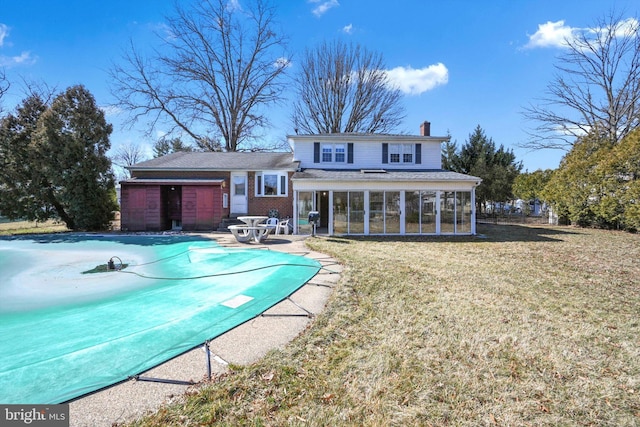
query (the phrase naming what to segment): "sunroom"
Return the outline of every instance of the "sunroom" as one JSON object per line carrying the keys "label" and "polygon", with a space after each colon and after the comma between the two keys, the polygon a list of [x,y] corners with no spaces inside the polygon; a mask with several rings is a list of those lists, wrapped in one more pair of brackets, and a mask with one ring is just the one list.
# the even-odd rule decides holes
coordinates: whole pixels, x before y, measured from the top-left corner
{"label": "sunroom", "polygon": [[[375,170],[345,171],[308,170],[296,173],[292,176],[294,199],[294,232],[301,234],[315,233],[332,235],[475,235],[475,187],[481,182],[479,178],[448,171],[419,172]],[[319,216],[315,231],[309,220],[309,212],[318,212]]]}

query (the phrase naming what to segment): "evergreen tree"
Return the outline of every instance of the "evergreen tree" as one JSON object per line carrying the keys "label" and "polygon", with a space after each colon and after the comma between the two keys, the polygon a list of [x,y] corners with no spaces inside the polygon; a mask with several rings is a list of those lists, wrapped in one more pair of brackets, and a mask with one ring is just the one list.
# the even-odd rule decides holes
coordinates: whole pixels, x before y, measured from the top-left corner
{"label": "evergreen tree", "polygon": [[70,229],[99,230],[107,227],[117,209],[114,180],[111,170],[111,163],[105,152],[110,148],[109,136],[113,127],[106,122],[103,112],[98,108],[92,95],[82,86],[74,86],[56,97],[48,108],[36,97],[29,97],[18,111],[18,117],[9,116],[2,120],[0,144],[4,163],[10,166],[7,171],[0,171],[0,212],[10,218],[43,219],[62,219]]}
{"label": "evergreen tree", "polygon": [[458,164],[459,160],[457,154],[457,146],[456,142],[452,142],[449,140],[447,140],[442,148],[441,161],[442,169],[452,171],[459,171],[459,166]]}
{"label": "evergreen tree", "polygon": [[606,158],[602,165],[609,188],[614,190],[607,193],[617,208],[615,212],[621,214],[614,219],[619,221],[621,228],[631,231],[640,231],[640,129],[636,129],[628,135],[617,145],[612,149],[612,155]]}
{"label": "evergreen tree", "polygon": [[[480,212],[487,201],[507,201],[513,197],[512,190],[513,182],[522,169],[522,162],[516,162],[515,154],[510,150],[506,150],[502,145],[497,149],[492,139],[487,137],[482,128],[478,125],[465,144],[461,148],[459,153],[455,154],[447,153],[447,166],[453,167],[453,171],[463,173],[482,178],[482,182],[476,189],[476,202]],[[445,146],[445,150],[451,151],[451,147]]]}
{"label": "evergreen tree", "polygon": [[516,198],[529,201],[532,200],[544,200],[542,194],[545,187],[551,178],[553,170],[549,169],[543,170],[539,169],[531,173],[521,173],[515,178],[513,186],[513,193]]}
{"label": "evergreen tree", "polygon": [[12,219],[43,220],[50,218],[52,206],[43,200],[43,190],[36,175],[45,168],[37,157],[34,148],[33,138],[39,118],[48,107],[38,95],[32,95],[23,101],[22,105],[17,108],[15,115],[9,113],[0,123],[0,214]]}
{"label": "evergreen tree", "polygon": [[611,145],[606,143],[595,135],[589,135],[576,142],[569,153],[563,157],[558,168],[545,188],[543,196],[552,204],[554,212],[562,219],[568,219],[571,223],[581,226],[586,226],[597,222],[596,215],[593,209],[600,197],[602,189],[602,178],[598,169],[598,164],[611,153]]}
{"label": "evergreen tree", "polygon": [[559,217],[566,219],[577,226],[592,226],[637,231],[640,227],[640,130],[634,130],[616,144],[612,144],[606,135],[595,131],[577,141],[571,150],[563,159],[544,190],[544,198],[551,202],[554,210]]}
{"label": "evergreen tree", "polygon": [[512,191],[515,198],[523,200],[527,202],[521,207],[524,213],[528,215],[531,214],[530,202],[547,202],[543,196],[544,190],[553,175],[554,171],[550,169],[539,169],[531,173],[527,172],[519,174],[514,180]]}
{"label": "evergreen tree", "polygon": [[164,156],[165,155],[176,152],[191,152],[195,151],[193,146],[186,144],[179,138],[175,138],[169,139],[162,136],[154,145],[154,156],[155,158]]}

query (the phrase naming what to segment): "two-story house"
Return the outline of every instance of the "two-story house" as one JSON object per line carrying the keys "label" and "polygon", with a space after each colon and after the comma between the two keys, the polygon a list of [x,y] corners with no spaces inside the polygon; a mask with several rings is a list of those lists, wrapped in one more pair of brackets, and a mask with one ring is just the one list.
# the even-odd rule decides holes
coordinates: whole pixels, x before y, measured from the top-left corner
{"label": "two-story house", "polygon": [[329,234],[369,235],[392,234],[408,235],[415,234],[475,234],[475,188],[482,181],[478,178],[441,169],[441,143],[450,138],[430,136],[430,122],[423,122],[419,135],[337,134],[288,136],[290,143],[294,149],[294,159],[300,162],[300,170],[292,176],[295,225],[301,227],[310,210],[320,212],[320,227],[326,227]]}
{"label": "two-story house", "polygon": [[264,215],[277,210],[281,218],[292,217],[295,233],[311,233],[308,221],[309,212],[320,212],[320,230],[331,235],[370,235],[475,234],[475,188],[482,181],[478,178],[441,169],[441,143],[449,138],[430,136],[430,123],[424,122],[419,135],[343,134],[301,135],[287,136],[294,153],[176,153],[130,166],[132,178],[122,182],[121,221],[123,230],[161,230],[179,227],[185,230],[212,230],[223,218],[245,214]]}

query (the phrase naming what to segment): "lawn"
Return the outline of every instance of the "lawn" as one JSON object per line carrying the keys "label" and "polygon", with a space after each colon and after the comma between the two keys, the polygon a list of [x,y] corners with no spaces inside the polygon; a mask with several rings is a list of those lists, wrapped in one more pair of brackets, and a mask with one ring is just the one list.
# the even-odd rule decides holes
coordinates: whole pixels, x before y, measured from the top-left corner
{"label": "lawn", "polygon": [[334,256],[346,266],[325,310],[306,331],[283,350],[270,352],[262,361],[247,367],[232,366],[230,373],[193,392],[182,404],[168,407],[134,425],[145,426],[190,425],[410,426],[477,425],[518,426],[631,426],[640,424],[640,235],[608,231],[550,227],[481,225],[478,237],[454,238],[309,238],[311,248]]}
{"label": "lawn", "polygon": [[47,233],[68,231],[67,227],[62,223],[51,221],[42,222],[28,221],[10,221],[4,218],[0,217],[0,235],[32,234],[33,233]]}

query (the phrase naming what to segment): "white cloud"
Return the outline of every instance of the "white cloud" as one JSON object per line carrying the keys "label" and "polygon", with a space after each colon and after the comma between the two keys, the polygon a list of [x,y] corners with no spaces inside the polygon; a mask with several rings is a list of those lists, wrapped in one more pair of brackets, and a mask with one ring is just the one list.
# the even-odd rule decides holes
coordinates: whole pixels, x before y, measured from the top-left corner
{"label": "white cloud", "polygon": [[287,68],[292,66],[291,60],[289,58],[283,57],[281,57],[277,59],[274,64],[274,67],[279,68]]}
{"label": "white cloud", "polygon": [[574,34],[578,29],[565,25],[564,19],[556,22],[547,21],[547,23],[538,25],[538,30],[534,34],[529,36],[529,42],[525,46],[526,48],[547,47],[562,47],[566,46],[566,40],[572,39]]}
{"label": "white cloud", "polygon": [[[19,55],[10,56],[4,55],[0,55],[0,67],[5,67],[10,68],[14,66],[23,65],[30,65],[35,63],[37,58],[32,55],[30,51],[24,51]],[[9,27],[5,24],[0,23],[0,48],[7,46],[6,40],[9,35]],[[8,45],[12,45],[9,42]]]}
{"label": "white cloud", "polygon": [[167,24],[163,23],[151,23],[147,24],[147,28],[149,28],[161,38],[164,40],[170,41],[176,39],[176,35]]}
{"label": "white cloud", "polygon": [[236,11],[241,11],[242,9],[241,5],[240,5],[238,0],[229,0],[226,7],[227,11],[231,11],[229,12]]}
{"label": "white cloud", "polygon": [[[614,33],[616,37],[628,37],[633,34],[636,34],[638,31],[640,23],[634,18],[628,18],[624,20],[617,23]],[[599,31],[590,31],[597,34]]]}
{"label": "white cloud", "polygon": [[312,12],[316,17],[320,17],[330,9],[339,6],[339,4],[338,0],[328,0],[321,3],[320,0],[312,0],[309,2],[313,3],[320,3],[318,6],[313,9]]}
{"label": "white cloud", "polygon": [[25,51],[27,52],[22,52],[19,56],[15,56],[11,59],[17,64],[27,64],[34,63],[35,59],[31,56],[31,52]]}
{"label": "white cloud", "polygon": [[529,43],[525,44],[525,48],[548,47],[567,47],[567,40],[571,40],[576,32],[581,30],[564,24],[564,19],[556,22],[547,21],[547,23],[538,25],[538,31],[529,36]]}
{"label": "white cloud", "polygon": [[532,35],[529,36],[529,42],[525,47],[531,48],[540,47],[561,47],[566,46],[566,40],[572,38],[575,30],[571,27],[565,25],[564,20],[561,20],[556,22],[546,22],[548,23],[538,25],[538,31]]}
{"label": "white cloud", "polygon": [[[538,25],[538,30],[533,35],[529,35],[529,42],[523,47],[527,48],[562,47],[567,47],[567,41],[571,41],[580,33],[584,35],[598,36],[604,34],[609,33],[610,28],[585,28],[573,27],[566,25],[564,19],[556,22],[547,21],[547,23]],[[636,32],[640,23],[634,18],[630,18],[618,22],[613,32],[616,37],[628,37]]]}
{"label": "white cloud", "polygon": [[350,24],[343,27],[342,31],[347,34],[349,34],[349,35],[353,33],[353,26],[354,25]]}
{"label": "white cloud", "polygon": [[0,23],[0,46],[1,48],[4,44],[4,40],[8,35],[9,31],[9,27],[7,25],[3,24]]}
{"label": "white cloud", "polygon": [[396,86],[404,93],[410,95],[418,95],[441,85],[448,83],[448,70],[444,64],[440,63],[419,69],[414,69],[411,67],[397,67],[387,71],[387,73],[392,83]]}
{"label": "white cloud", "polygon": [[104,112],[105,116],[109,117],[112,116],[116,116],[122,113],[123,111],[120,107],[113,105],[108,105],[104,106],[101,106],[100,109]]}
{"label": "white cloud", "polygon": [[9,67],[20,65],[30,65],[36,63],[36,57],[32,57],[31,52],[25,51],[27,52],[23,52],[18,56],[0,56],[0,66]]}

